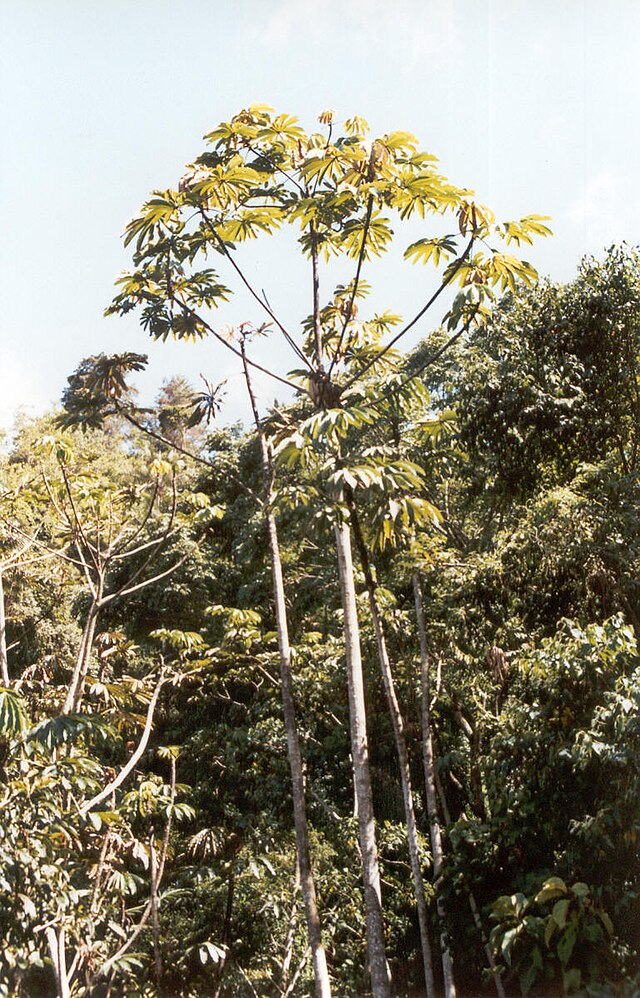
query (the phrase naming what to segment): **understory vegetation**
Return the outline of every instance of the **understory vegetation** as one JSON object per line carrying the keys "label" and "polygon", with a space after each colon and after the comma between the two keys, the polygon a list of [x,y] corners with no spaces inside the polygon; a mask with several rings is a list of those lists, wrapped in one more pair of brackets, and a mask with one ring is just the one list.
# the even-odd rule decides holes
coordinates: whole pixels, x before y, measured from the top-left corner
{"label": "understory vegetation", "polygon": [[[87,357],[70,377],[59,411],[20,423],[0,466],[0,996],[272,996],[635,995],[639,986],[640,581],[640,256],[628,247],[612,248],[602,261],[585,259],[569,285],[540,281],[528,264],[482,246],[494,238],[525,245],[547,230],[538,215],[499,227],[467,190],[450,186],[405,132],[364,145],[365,123],[353,118],[344,136],[305,134],[293,120],[253,107],[209,135],[209,146],[175,191],[157,193],[128,228],[136,268],[122,279],[111,312],[138,310],[154,338],[217,336],[210,312],[230,294],[211,267],[195,271],[198,254],[207,253],[245,284],[269,325],[245,323],[221,337],[236,354],[256,425],[225,426],[222,391],[212,384],[198,392],[178,376],[165,384],[154,406],[138,406],[132,381],[147,359],[136,353]],[[313,273],[314,307],[301,327],[292,400],[260,414],[253,389],[255,336],[291,336],[239,268],[236,244],[293,220]],[[400,318],[366,311],[365,263],[392,239],[384,213],[452,215],[458,232],[413,242],[407,258],[444,266],[440,287],[460,285],[443,323],[406,354],[387,346]],[[334,253],[352,259],[356,274],[322,305],[319,264]]]}

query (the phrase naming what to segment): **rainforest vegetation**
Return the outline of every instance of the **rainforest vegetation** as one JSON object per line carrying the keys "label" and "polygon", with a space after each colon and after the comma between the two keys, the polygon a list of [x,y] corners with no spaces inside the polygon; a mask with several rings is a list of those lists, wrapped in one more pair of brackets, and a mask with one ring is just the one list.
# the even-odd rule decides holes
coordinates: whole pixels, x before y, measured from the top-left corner
{"label": "rainforest vegetation", "polygon": [[[275,996],[634,995],[639,993],[640,633],[640,254],[624,245],[582,262],[568,285],[540,279],[520,253],[549,232],[544,215],[498,223],[468,188],[454,186],[406,131],[369,140],[363,118],[338,127],[328,111],[310,134],[293,118],[256,105],[217,127],[174,189],[154,192],[125,230],[132,268],[119,279],[109,315],[134,313],[153,339],[210,339],[213,351],[233,353],[252,423],[234,424],[225,418],[225,387],[207,380],[199,390],[178,375],[165,383],[153,406],[139,403],[134,380],[148,363],[142,353],[102,354],[80,360],[54,413],[20,421],[0,460],[0,996],[37,996]],[[283,233],[292,233],[309,275],[307,312],[290,328],[278,310],[288,286],[254,287],[242,245],[253,239],[264,254]],[[425,294],[415,314],[405,314],[376,262],[398,245]],[[285,402],[260,409],[256,382],[268,378]],[[266,336],[291,363],[270,368],[257,351]],[[246,309],[246,320],[223,326],[230,297]],[[404,348],[409,330],[422,336],[416,348]]]}

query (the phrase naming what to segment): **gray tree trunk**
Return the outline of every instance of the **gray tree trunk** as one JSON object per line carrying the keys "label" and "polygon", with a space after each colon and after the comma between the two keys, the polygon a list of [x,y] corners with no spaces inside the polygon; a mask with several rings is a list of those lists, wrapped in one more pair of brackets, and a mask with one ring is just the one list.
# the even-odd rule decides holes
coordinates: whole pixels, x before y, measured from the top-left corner
{"label": "gray tree trunk", "polygon": [[79,708],[81,703],[85,677],[88,670],[99,609],[98,601],[94,600],[90,608],[83,632],[81,643],[71,680],[62,710],[63,714],[75,713]]}
{"label": "gray tree trunk", "polygon": [[53,926],[49,926],[45,930],[52,964],[56,981],[56,992],[57,998],[70,998],[70,990],[67,970],[66,965],[66,954],[65,931],[62,927],[56,930]]}
{"label": "gray tree trunk", "polygon": [[280,662],[281,696],[292,782],[295,831],[298,863],[314,971],[316,998],[330,998],[331,991],[325,953],[321,936],[321,928],[317,905],[315,887],[311,865],[306,811],[303,767],[297,730],[290,667],[291,658],[282,570],[275,519],[268,508],[266,515],[271,555],[273,584]]}
{"label": "gray tree trunk", "polygon": [[303,898],[314,971],[315,998],[331,998],[331,989],[322,935],[310,855],[306,807],[304,773],[297,728],[291,674],[291,658],[285,592],[276,521],[271,508],[273,488],[273,465],[271,453],[261,425],[243,346],[242,350],[245,378],[261,448],[264,489],[264,517],[268,532],[279,656],[282,706],[291,775],[297,862]]}
{"label": "gray tree trunk", "polygon": [[436,994],[429,931],[427,908],[419,851],[418,835],[412,789],[404,721],[398,701],[373,577],[366,547],[355,511],[350,500],[354,535],[365,577],[376,641],[379,663],[394,734],[394,739],[400,774],[411,869],[417,910],[427,998],[435,998]]}
{"label": "gray tree trunk", "polygon": [[434,868],[434,879],[436,891],[436,908],[442,928],[441,937],[441,948],[445,998],[455,998],[456,993],[452,959],[444,929],[444,906],[439,891],[438,879],[442,868],[443,856],[442,838],[437,809],[434,756],[430,710],[430,688],[429,665],[422,593],[418,573],[413,574],[413,586],[421,655],[421,701],[423,758],[427,808]]}
{"label": "gray tree trunk", "polygon": [[335,531],[338,564],[344,619],[345,648],[350,718],[351,747],[358,811],[359,833],[362,862],[368,954],[371,982],[372,998],[390,998],[390,977],[386,959],[379,871],[372,800],[361,653],[352,558],[350,528],[346,522],[336,524]]}

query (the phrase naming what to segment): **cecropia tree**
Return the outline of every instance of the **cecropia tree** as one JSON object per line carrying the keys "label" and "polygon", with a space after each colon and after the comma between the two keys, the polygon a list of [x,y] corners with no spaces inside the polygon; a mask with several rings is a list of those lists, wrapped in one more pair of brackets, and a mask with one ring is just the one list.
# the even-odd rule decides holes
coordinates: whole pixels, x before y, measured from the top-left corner
{"label": "cecropia tree", "polygon": [[[398,130],[370,140],[365,119],[353,117],[337,130],[331,111],[320,114],[321,131],[306,132],[295,118],[255,104],[207,134],[205,150],[186,170],[176,189],[156,191],[126,228],[125,243],[133,246],[133,270],[119,278],[119,291],[107,313],[122,314],[139,308],[143,327],[156,339],[212,337],[248,366],[299,392],[305,418],[314,412],[343,414],[348,422],[354,410],[374,412],[379,395],[403,390],[403,379],[385,380],[385,361],[402,338],[420,322],[451,285],[461,288],[447,310],[445,350],[487,313],[492,290],[536,281],[535,269],[507,251],[510,243],[530,244],[535,236],[549,233],[542,216],[530,215],[517,222],[496,223],[490,210],[478,203],[469,189],[456,186],[438,171],[436,156],[421,150],[412,134]],[[345,653],[351,721],[351,743],[358,811],[371,986],[374,998],[386,998],[390,992],[371,788],[360,640],[351,545],[351,528],[341,489],[336,490],[335,542],[344,618]],[[395,225],[430,218],[436,222],[402,249],[405,260],[435,265],[437,275],[414,314],[403,320],[392,310],[363,319],[355,304],[370,290],[363,277],[368,262],[393,248]],[[308,303],[297,330],[288,327],[275,304],[288,295],[287,261],[283,259],[281,284],[264,292],[254,281],[237,248],[244,242],[270,236],[289,226],[297,230],[300,254],[309,262]],[[217,325],[213,312],[229,300],[235,289],[245,294],[251,327],[268,329],[294,356],[297,369],[286,377],[250,356]],[[351,278],[344,282],[345,258],[353,262]],[[342,258],[340,270],[332,275],[332,264]],[[295,444],[297,428],[291,425],[290,440]]]}

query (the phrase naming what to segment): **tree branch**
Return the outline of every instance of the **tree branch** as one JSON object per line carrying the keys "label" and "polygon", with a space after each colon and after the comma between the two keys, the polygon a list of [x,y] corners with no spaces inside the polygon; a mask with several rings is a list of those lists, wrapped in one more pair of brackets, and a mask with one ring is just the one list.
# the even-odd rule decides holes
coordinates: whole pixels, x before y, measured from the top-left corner
{"label": "tree branch", "polygon": [[456,262],[450,273],[441,283],[439,287],[423,307],[410,322],[405,325],[373,358],[364,365],[358,373],[348,380],[342,389],[344,391],[350,387],[378,362],[424,315],[453,280],[455,275],[469,255],[476,237],[472,236],[463,253]]}
{"label": "tree branch", "polygon": [[167,670],[163,668],[149,704],[144,729],[138,747],[116,777],[101,791],[81,807],[80,814],[83,818],[98,804],[106,799],[121,786],[133,770],[146,749],[150,737],[153,721],[153,717],[161,689],[164,684],[168,679]]}

